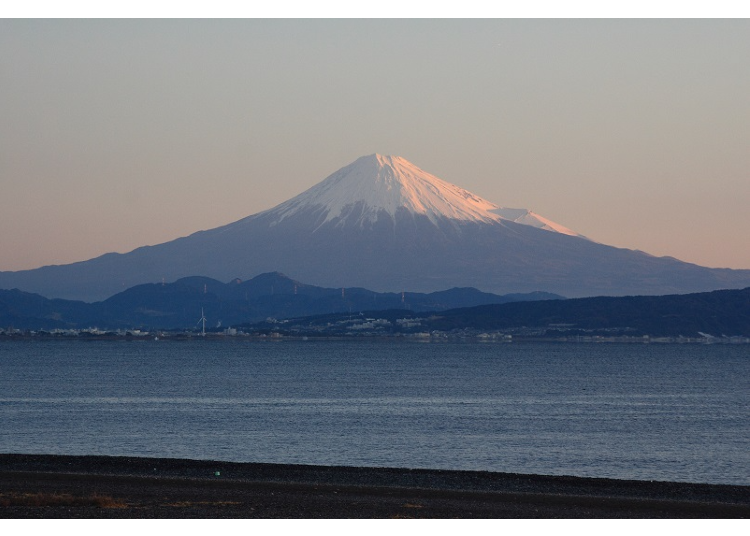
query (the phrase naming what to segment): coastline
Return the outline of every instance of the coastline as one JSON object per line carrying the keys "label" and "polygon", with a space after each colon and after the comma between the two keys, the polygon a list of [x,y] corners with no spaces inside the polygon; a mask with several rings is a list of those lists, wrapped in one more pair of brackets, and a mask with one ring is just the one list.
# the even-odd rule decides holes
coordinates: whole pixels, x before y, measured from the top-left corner
{"label": "coastline", "polygon": [[596,335],[586,336],[528,336],[518,335],[510,336],[494,333],[480,333],[468,335],[433,335],[429,333],[390,334],[375,334],[365,333],[332,335],[306,334],[294,334],[275,332],[269,335],[252,333],[239,333],[235,335],[228,335],[221,333],[208,332],[204,335],[188,332],[172,332],[164,330],[147,331],[137,335],[123,335],[106,332],[102,334],[90,334],[84,331],[78,334],[52,334],[45,332],[20,331],[11,333],[5,332],[0,327],[0,342],[35,341],[82,341],[86,342],[109,341],[150,343],[206,341],[253,342],[352,341],[366,341],[426,343],[442,343],[453,342],[491,344],[558,343],[589,344],[680,345],[739,345],[750,344],[750,337],[742,336],[723,337],[645,336],[627,336],[623,335],[609,336]]}
{"label": "coastline", "polygon": [[[750,518],[750,486],[659,482],[470,471],[271,464],[156,458],[22,454],[0,454],[0,518],[423,518]],[[112,506],[91,505],[82,500],[87,497],[111,498]],[[66,504],[44,504],[44,497],[77,497]],[[36,496],[40,504],[34,506],[22,498]]]}

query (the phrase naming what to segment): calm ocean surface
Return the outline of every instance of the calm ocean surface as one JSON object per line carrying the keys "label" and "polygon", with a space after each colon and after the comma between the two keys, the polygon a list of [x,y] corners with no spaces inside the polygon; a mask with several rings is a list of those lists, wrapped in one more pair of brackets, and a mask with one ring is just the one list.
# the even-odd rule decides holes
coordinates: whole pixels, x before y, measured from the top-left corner
{"label": "calm ocean surface", "polygon": [[403,341],[138,341],[32,341],[0,342],[0,452],[150,456],[258,462],[458,469],[750,485],[750,348],[746,345],[667,345],[543,343],[423,343]]}

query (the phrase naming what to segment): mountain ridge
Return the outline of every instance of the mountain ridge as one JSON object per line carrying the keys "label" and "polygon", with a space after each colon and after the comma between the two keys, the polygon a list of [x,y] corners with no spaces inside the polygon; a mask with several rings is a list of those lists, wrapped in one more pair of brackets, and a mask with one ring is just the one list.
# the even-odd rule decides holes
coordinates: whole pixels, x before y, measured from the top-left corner
{"label": "mountain ridge", "polygon": [[[655,296],[594,297],[560,300],[546,300],[482,305],[473,307],[452,309],[437,313],[423,313],[399,310],[365,312],[365,321],[377,326],[376,333],[382,336],[413,335],[438,340],[448,337],[509,340],[507,338],[541,338],[572,341],[585,340],[616,340],[620,338],[630,341],[650,342],[652,337],[666,337],[678,342],[686,338],[707,342],[750,343],[750,287],[744,289],[720,290],[702,293]],[[332,314],[324,316],[290,320],[281,327],[268,322],[242,327],[252,333],[275,332],[299,336],[334,336],[349,335],[356,326],[350,316]]]}
{"label": "mountain ridge", "polygon": [[409,293],[378,294],[366,289],[316,287],[298,282],[279,273],[267,273],[248,281],[235,280],[225,283],[201,276],[191,276],[171,283],[139,285],[103,301],[92,304],[66,300],[53,300],[17,290],[0,290],[0,335],[8,327],[24,330],[82,329],[96,327],[106,329],[195,330],[202,311],[208,319],[207,327],[214,331],[233,326],[255,334],[273,332],[300,336],[393,335],[434,333],[436,337],[492,337],[492,333],[526,337],[562,338],[571,340],[582,337],[691,337],[708,342],[733,338],[750,338],[750,288],[678,295],[607,297],[564,299],[543,293],[515,296],[496,296],[473,289],[450,289],[429,294]]}
{"label": "mountain ridge", "polygon": [[501,303],[531,299],[561,299],[563,297],[546,293],[536,293],[502,296],[482,292],[473,288],[455,288],[428,294],[408,292],[398,293],[378,293],[362,288],[324,288],[299,282],[277,272],[259,275],[248,281],[237,279],[224,283],[205,276],[189,276],[170,283],[149,283],[135,286],[99,302],[91,303],[67,300],[49,300],[40,295],[23,292],[17,289],[0,291],[0,325],[26,329],[84,328],[94,326],[110,329],[131,328],[185,329],[193,327],[202,310],[213,326],[220,321],[224,326],[259,321],[271,316],[279,319],[326,313],[402,308],[415,311],[440,311],[456,307],[493,303]]}

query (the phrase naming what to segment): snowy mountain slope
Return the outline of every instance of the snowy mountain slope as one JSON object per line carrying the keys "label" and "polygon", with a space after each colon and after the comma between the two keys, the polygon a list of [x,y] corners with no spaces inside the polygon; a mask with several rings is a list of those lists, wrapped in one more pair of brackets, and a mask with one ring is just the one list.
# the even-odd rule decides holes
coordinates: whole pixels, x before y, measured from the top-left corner
{"label": "snowy mountain slope", "polygon": [[370,226],[381,217],[395,218],[397,212],[402,211],[425,216],[434,224],[443,219],[488,223],[506,220],[547,230],[575,236],[581,236],[573,231],[524,209],[514,209],[504,208],[443,180],[423,170],[401,157],[375,154],[359,158],[301,194],[264,213],[275,216],[274,224],[290,216],[305,211],[314,211],[325,215],[320,225],[330,222],[340,225]]}
{"label": "snowy mountain slope", "polygon": [[498,215],[502,219],[516,223],[527,225],[541,229],[560,233],[572,236],[577,236],[582,238],[586,237],[570,229],[543,217],[527,209],[498,208],[491,211],[491,212]]}

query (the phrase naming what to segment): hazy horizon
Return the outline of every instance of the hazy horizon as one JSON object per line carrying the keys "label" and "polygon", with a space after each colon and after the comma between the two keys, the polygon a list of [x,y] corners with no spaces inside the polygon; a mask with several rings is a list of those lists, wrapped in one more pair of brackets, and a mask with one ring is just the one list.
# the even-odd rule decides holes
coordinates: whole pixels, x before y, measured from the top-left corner
{"label": "hazy horizon", "polygon": [[0,252],[0,271],[19,270],[86,260],[112,251],[125,252],[223,225],[270,208],[298,194],[364,154],[399,155],[432,174],[505,207],[526,208],[597,241],[712,267],[750,268],[747,232],[750,227],[750,107],[746,106],[750,88],[750,20],[10,20],[0,20]]}

